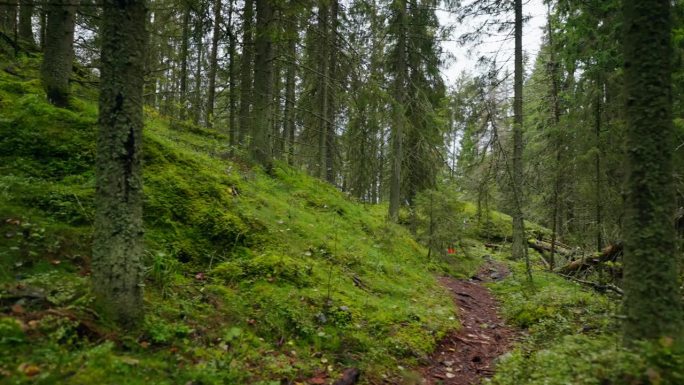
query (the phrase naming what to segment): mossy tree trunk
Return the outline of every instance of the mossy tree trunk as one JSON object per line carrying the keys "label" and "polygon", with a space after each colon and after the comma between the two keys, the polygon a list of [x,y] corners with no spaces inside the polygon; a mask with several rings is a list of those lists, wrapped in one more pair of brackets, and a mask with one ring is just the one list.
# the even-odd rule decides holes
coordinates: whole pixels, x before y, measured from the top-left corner
{"label": "mossy tree trunk", "polygon": [[233,150],[237,143],[238,130],[237,119],[237,79],[238,75],[237,54],[237,39],[233,25],[233,0],[230,0],[229,5],[228,17],[229,49],[230,60],[229,63],[229,74],[230,78],[229,83],[229,116],[230,138],[231,154]]}
{"label": "mossy tree trunk", "polygon": [[0,5],[0,29],[6,34],[13,39],[16,37],[17,27],[17,0],[9,0],[4,2],[4,4]]}
{"label": "mossy tree trunk", "polygon": [[180,87],[179,116],[180,120],[185,120],[187,117],[187,108],[188,68],[189,53],[190,23],[191,16],[190,11],[190,4],[185,4],[186,9],[184,10],[183,17],[180,58],[181,62],[180,75]]}
{"label": "mossy tree trunk", "polygon": [[207,127],[212,127],[213,121],[215,98],[215,93],[216,77],[218,65],[218,45],[221,35],[221,23],[222,25],[221,10],[222,0],[214,0],[213,17],[214,17],[210,56],[209,59],[208,85],[207,90],[207,98],[205,120]]}
{"label": "mossy tree trunk", "polygon": [[33,0],[22,0],[20,3],[19,13],[19,17],[18,34],[19,38],[25,42],[33,46],[35,43],[32,26],[32,18],[34,11],[34,4]]}
{"label": "mossy tree trunk", "polygon": [[77,4],[77,0],[54,0],[47,3],[47,20],[44,55],[41,71],[42,82],[49,101],[59,107],[67,107],[69,102],[69,80],[72,70],[74,55],[73,45],[75,22],[74,18]]}
{"label": "mossy tree trunk", "polygon": [[245,0],[244,5],[243,17],[242,50],[240,70],[241,74],[240,85],[240,99],[239,120],[238,145],[244,145],[247,137],[250,133],[251,127],[250,116],[250,112],[252,104],[253,78],[253,64],[254,58],[253,35],[254,0]]}
{"label": "mossy tree trunk", "polygon": [[328,101],[325,131],[326,133],[326,179],[329,183],[334,184],[336,180],[335,161],[336,135],[336,125],[335,127],[336,115],[337,89],[336,85],[337,81],[338,51],[337,43],[338,25],[339,4],[337,0],[332,0],[330,6],[330,15],[329,19],[330,27],[328,43],[329,51],[328,91],[327,93]]}
{"label": "mossy tree trunk", "polygon": [[627,126],[626,130],[628,169],[626,189],[624,274],[624,310],[626,317],[624,323],[625,340],[628,344],[636,340],[645,339],[655,340],[663,336],[682,337],[682,307],[678,279],[675,229],[672,222],[675,209],[672,160],[674,151],[674,130],[672,118],[671,63],[671,0],[625,0],[624,6],[625,28],[624,48],[625,66],[625,83],[627,98],[626,114]]}
{"label": "mossy tree trunk", "polygon": [[284,132],[286,139],[286,151],[287,161],[289,165],[294,165],[295,137],[295,89],[297,62],[297,53],[296,46],[298,41],[297,26],[296,22],[291,22],[288,33],[288,39],[286,51],[287,58],[287,62],[285,92],[284,121]]}
{"label": "mossy tree trunk", "polygon": [[317,49],[318,55],[318,66],[317,70],[318,78],[318,83],[316,91],[318,99],[317,123],[316,132],[318,140],[318,177],[322,179],[326,179],[326,154],[327,124],[329,104],[328,92],[329,90],[329,48],[329,7],[328,0],[318,0],[318,6],[317,19],[318,45]]}
{"label": "mossy tree trunk", "polygon": [[256,25],[254,81],[254,104],[251,149],[252,159],[269,170],[272,162],[271,133],[271,109],[273,86],[273,48],[271,24],[273,19],[273,12],[271,0],[256,0]]}
{"label": "mossy tree trunk", "polygon": [[143,237],[142,214],[143,195],[142,176],[142,145],[144,69],[146,40],[144,0],[105,0],[102,14],[101,87],[99,106],[100,114],[96,169],[96,210],[93,249],[93,280],[94,288],[101,310],[123,327],[135,327],[142,320],[143,310]]}

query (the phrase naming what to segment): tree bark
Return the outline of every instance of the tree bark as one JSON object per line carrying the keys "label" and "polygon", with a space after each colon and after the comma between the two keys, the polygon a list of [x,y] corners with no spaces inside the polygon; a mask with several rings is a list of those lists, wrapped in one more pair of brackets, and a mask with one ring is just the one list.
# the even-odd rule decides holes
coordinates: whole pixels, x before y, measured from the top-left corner
{"label": "tree bark", "polygon": [[218,45],[221,34],[221,25],[222,21],[221,16],[221,10],[222,0],[214,0],[214,6],[213,10],[214,16],[212,38],[210,55],[209,60],[208,85],[207,92],[207,99],[205,121],[207,127],[212,127],[213,121],[215,98],[215,84],[218,65],[217,54],[218,56]]}
{"label": "tree bark", "polygon": [[240,102],[238,142],[239,145],[245,144],[246,136],[250,134],[251,130],[250,114],[252,102],[253,78],[253,64],[254,58],[253,35],[254,32],[252,27],[254,8],[254,0],[245,0],[243,20],[243,41],[241,65],[241,76],[240,87],[241,93],[240,98]]}
{"label": "tree bark", "polygon": [[180,54],[181,58],[180,79],[180,88],[179,103],[180,105],[179,118],[184,121],[187,117],[186,113],[187,105],[187,93],[188,71],[188,53],[189,49],[188,47],[190,31],[190,21],[191,17],[189,4],[185,4],[186,9],[184,11],[183,15],[181,43],[181,50]]}
{"label": "tree bark", "polygon": [[16,40],[17,30],[17,0],[9,0],[4,4],[0,6],[0,29],[4,32],[14,40]]}
{"label": "tree bark", "polygon": [[95,218],[93,248],[93,280],[94,290],[103,314],[111,317],[123,327],[130,328],[140,325],[143,315],[143,234],[142,211],[143,198],[142,173],[142,146],[144,63],[146,40],[145,21],[146,9],[142,0],[104,0],[101,34],[102,43],[101,60],[101,79],[99,133],[97,144]]}
{"label": "tree bark", "polygon": [[230,0],[229,11],[229,18],[228,22],[229,30],[229,51],[230,55],[229,70],[229,74],[230,78],[229,83],[229,112],[230,139],[231,154],[238,142],[237,107],[237,79],[238,75],[237,54],[237,39],[232,22],[233,8],[234,0]]}
{"label": "tree bark", "polygon": [[318,75],[319,79],[317,93],[318,101],[317,122],[318,150],[318,176],[322,179],[326,179],[326,151],[327,127],[328,109],[329,69],[329,55],[328,26],[329,14],[328,0],[320,0],[318,3],[318,48]]}
{"label": "tree bark", "polygon": [[194,38],[197,51],[196,60],[194,80],[195,80],[193,104],[192,110],[193,114],[192,120],[195,125],[199,125],[200,121],[202,106],[202,66],[204,51],[204,42],[203,40],[204,36],[202,25],[202,20],[200,16],[198,16],[195,23],[194,34]]}
{"label": "tree bark", "polygon": [[40,50],[44,53],[47,42],[46,43],[47,37],[46,39],[47,29],[47,1],[43,0],[40,4],[40,22],[39,20],[40,28],[39,32],[40,36]]}
{"label": "tree bark", "polygon": [[273,10],[271,0],[256,0],[256,29],[255,52],[254,91],[254,107],[252,132],[251,153],[254,160],[268,170],[272,167],[271,128],[271,115],[273,67],[273,46],[271,34],[271,27]]}
{"label": "tree bark", "polygon": [[603,248],[602,229],[602,197],[601,174],[601,133],[602,113],[603,83],[599,80],[597,83],[597,89],[595,117],[595,137],[597,150],[595,156],[595,198],[596,246],[596,250],[599,251]]}
{"label": "tree bark", "polygon": [[19,8],[19,16],[18,37],[25,42],[33,46],[35,45],[35,41],[33,33],[32,24],[32,17],[35,9],[33,0],[21,0]]}
{"label": "tree bark", "polygon": [[514,115],[513,138],[513,173],[512,178],[514,194],[514,211],[512,216],[513,224],[513,239],[512,256],[516,259],[524,259],[526,264],[526,271],[529,279],[531,280],[531,268],[527,251],[527,246],[525,242],[525,232],[523,214],[523,167],[522,163],[523,147],[523,56],[522,48],[523,20],[522,0],[515,0],[515,57],[514,80]]}
{"label": "tree bark", "polygon": [[297,55],[296,46],[298,38],[296,24],[289,33],[287,45],[287,58],[288,62],[287,66],[285,92],[284,121],[284,128],[287,144],[287,163],[292,166],[294,162],[295,120],[295,86],[297,62]]}
{"label": "tree bark", "polygon": [[327,43],[330,54],[329,61],[329,68],[328,91],[327,95],[328,99],[328,103],[326,121],[326,179],[329,183],[334,184],[336,175],[334,165],[335,155],[336,129],[335,125],[336,115],[336,87],[333,83],[337,81],[337,44],[338,22],[339,5],[338,0],[332,0],[330,8],[330,27],[328,43]]}
{"label": "tree bark", "polygon": [[73,44],[75,23],[74,18],[77,2],[73,0],[51,0],[48,6],[45,49],[41,70],[42,83],[49,101],[57,107],[67,107],[69,103],[69,79],[72,72],[74,53]]}
{"label": "tree bark", "polygon": [[675,209],[675,200],[673,178],[674,128],[672,118],[672,83],[671,0],[625,0],[624,5],[625,30],[624,41],[626,108],[626,127],[628,176],[626,185],[624,279],[624,335],[627,345],[641,339],[656,340],[665,336],[682,337],[682,306],[678,280],[678,270],[676,254],[676,236],[672,220]]}
{"label": "tree bark", "polygon": [[562,150],[564,141],[560,125],[561,120],[560,91],[560,67],[557,60],[554,31],[552,27],[551,12],[551,5],[549,4],[549,10],[547,16],[547,27],[549,39],[550,59],[549,68],[550,72],[552,101],[553,101],[553,120],[556,131],[556,160],[554,175],[553,200],[552,219],[552,238],[551,243],[550,256],[548,261],[550,270],[554,270],[555,264],[556,245],[558,234],[558,222],[561,190],[562,186],[563,178]]}

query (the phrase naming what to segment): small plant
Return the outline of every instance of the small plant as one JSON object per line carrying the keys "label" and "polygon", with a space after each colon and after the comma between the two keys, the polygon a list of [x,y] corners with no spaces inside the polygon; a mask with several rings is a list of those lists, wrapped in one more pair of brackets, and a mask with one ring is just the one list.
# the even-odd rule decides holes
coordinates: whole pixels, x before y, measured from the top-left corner
{"label": "small plant", "polygon": [[166,297],[169,293],[169,289],[173,281],[174,276],[178,270],[178,261],[161,251],[153,252],[149,251],[147,254],[150,262],[146,271],[148,276],[159,289],[163,297]]}

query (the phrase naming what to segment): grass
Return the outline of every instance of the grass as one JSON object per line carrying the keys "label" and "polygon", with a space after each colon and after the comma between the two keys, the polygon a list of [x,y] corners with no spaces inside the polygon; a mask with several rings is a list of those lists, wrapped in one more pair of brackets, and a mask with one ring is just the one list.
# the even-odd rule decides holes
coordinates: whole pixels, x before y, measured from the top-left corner
{"label": "grass", "polygon": [[143,329],[133,334],[118,330],[94,315],[89,284],[94,185],[93,169],[97,114],[95,91],[77,86],[71,110],[54,108],[46,102],[37,77],[38,62],[30,58],[11,62],[3,60],[0,77],[0,234],[0,382],[11,384],[160,384],[289,383],[317,376],[333,378],[346,367],[361,367],[365,383],[402,376],[400,367],[410,367],[428,354],[446,331],[457,326],[453,305],[431,272],[439,266],[426,260],[426,251],[401,227],[385,222],[385,206],[369,207],[352,201],[331,186],[279,163],[271,176],[229,155],[226,137],[219,132],[171,122],[151,110],[146,110],[144,137],[145,189],[146,317]]}

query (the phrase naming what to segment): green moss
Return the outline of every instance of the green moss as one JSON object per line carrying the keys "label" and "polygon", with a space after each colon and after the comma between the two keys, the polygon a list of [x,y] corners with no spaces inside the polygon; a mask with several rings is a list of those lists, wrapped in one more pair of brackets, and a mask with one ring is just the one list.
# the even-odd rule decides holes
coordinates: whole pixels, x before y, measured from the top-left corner
{"label": "green moss", "polygon": [[[433,278],[425,251],[405,229],[385,222],[386,207],[363,206],[350,200],[332,186],[277,162],[270,176],[228,156],[228,139],[220,133],[188,125],[174,125],[154,111],[146,110],[144,146],[146,277],[146,322],[140,334],[112,331],[92,314],[88,281],[93,211],[94,181],[93,168],[97,113],[95,90],[75,85],[71,111],[49,106],[36,77],[37,62],[31,58],[20,63],[11,63],[22,77],[0,71],[0,108],[5,112],[0,120],[0,232],[9,236],[0,237],[0,295],[9,294],[18,284],[31,290],[49,290],[48,303],[36,302],[25,308],[34,315],[48,307],[67,309],[70,316],[37,317],[36,332],[25,332],[10,319],[0,324],[12,353],[0,356],[0,382],[85,384],[270,383],[284,379],[299,381],[331,366],[333,376],[349,365],[365,370],[365,381],[374,381],[428,354],[442,335],[457,325],[451,299]],[[23,362],[38,366],[40,374],[29,378],[19,368]]]}

